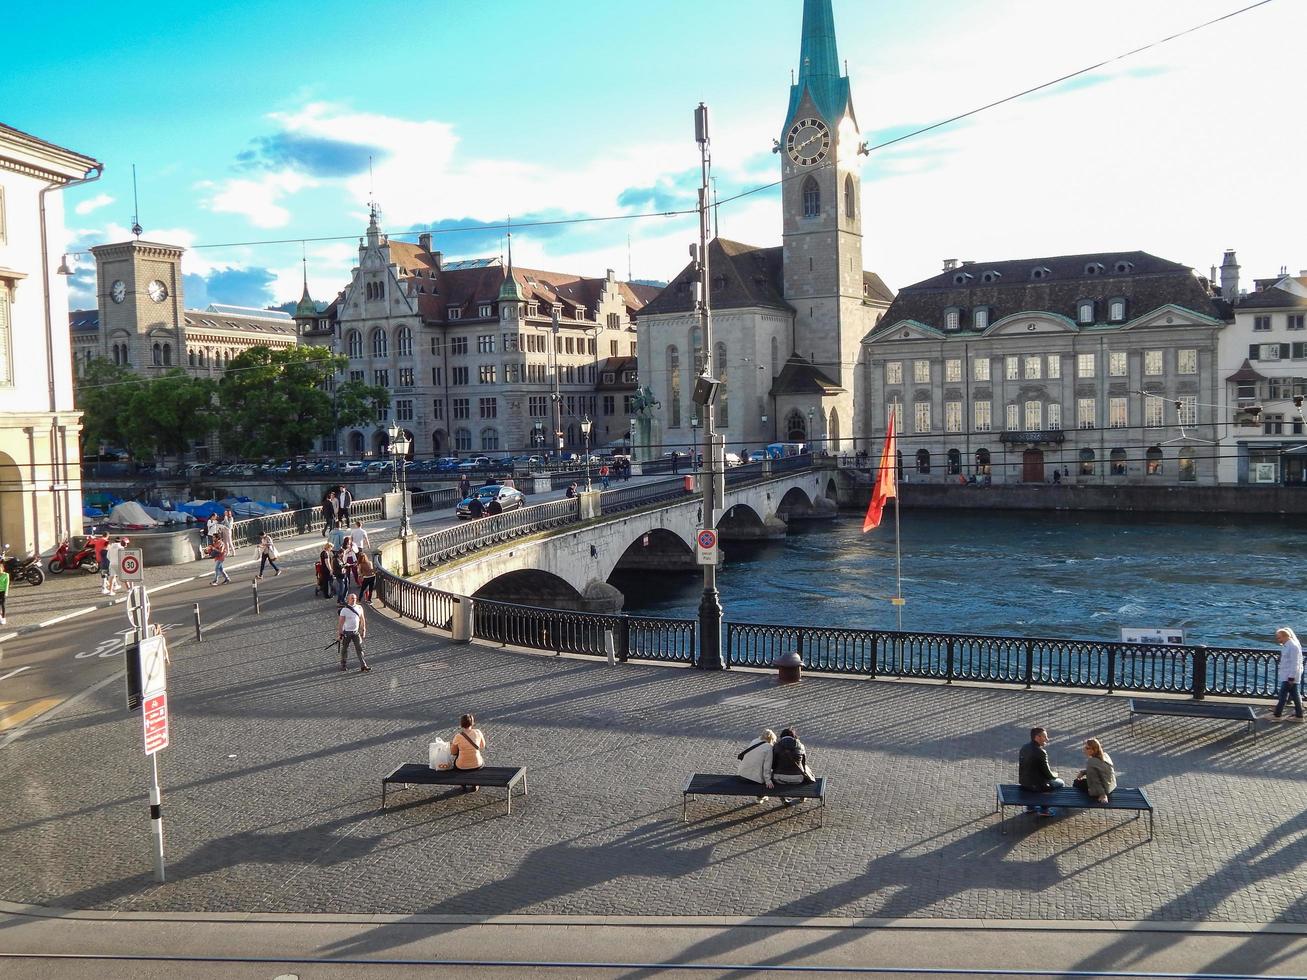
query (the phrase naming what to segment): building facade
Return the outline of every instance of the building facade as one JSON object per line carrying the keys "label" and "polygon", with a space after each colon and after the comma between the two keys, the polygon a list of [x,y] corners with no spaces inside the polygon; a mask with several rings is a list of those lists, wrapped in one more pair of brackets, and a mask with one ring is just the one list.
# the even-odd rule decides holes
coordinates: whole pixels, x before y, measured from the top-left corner
{"label": "building facade", "polygon": [[1307,418],[1304,407],[1307,402],[1307,269],[1297,275],[1255,280],[1255,290],[1238,296],[1237,266],[1232,295],[1237,296],[1233,323],[1221,333],[1218,364],[1224,417],[1229,421],[1220,444],[1221,483],[1307,484]]}
{"label": "building facade", "polygon": [[1216,483],[1222,419],[1218,363],[1219,334],[1230,317],[1229,306],[1187,267],[1138,251],[989,262],[948,262],[941,274],[903,288],[873,334],[868,338],[860,388],[865,392],[865,426],[883,437],[891,411],[896,416],[903,478],[910,481],[956,481],[973,476],[991,482]]}
{"label": "building facade", "polygon": [[[804,0],[799,74],[791,89],[778,145],[782,180],[782,246],[767,249],[719,239],[710,244],[708,295],[712,318],[711,372],[723,385],[716,408],[716,428],[731,449],[748,450],[777,440],[802,441],[832,452],[851,452],[860,435],[854,397],[862,341],[894,297],[877,275],[864,271],[862,256],[863,218],[860,165],[864,150],[847,77],[840,72],[831,0]],[[659,404],[654,421],[655,454],[698,443],[698,409],[690,399],[696,377],[702,373],[705,359],[693,284],[699,273],[690,265],[647,307],[641,320],[642,382],[649,385]]]}
{"label": "building facade", "polygon": [[64,536],[81,531],[80,418],[73,399],[69,336],[64,327],[68,314],[67,283],[55,271],[66,236],[60,190],[98,178],[103,166],[90,158],[0,124],[0,537],[16,553],[50,551]]}
{"label": "building facade", "polygon": [[595,422],[593,444],[616,443],[629,433],[629,399],[608,401],[611,391],[600,392],[605,371],[614,358],[631,360],[621,370],[622,377],[635,370],[636,318],[656,289],[618,281],[611,269],[602,279],[513,267],[510,248],[508,265],[496,259],[447,261],[426,233],[414,244],[382,236],[374,212],[359,250],[359,263],[340,298],[315,319],[302,318],[302,334],[309,338],[330,328],[336,348],[350,359],[345,376],[389,389],[393,400],[387,415],[373,427],[340,432],[338,450],[351,457],[382,455],[387,444],[386,430],[392,421],[410,433],[416,455],[501,454],[581,448],[581,420],[587,417]]}

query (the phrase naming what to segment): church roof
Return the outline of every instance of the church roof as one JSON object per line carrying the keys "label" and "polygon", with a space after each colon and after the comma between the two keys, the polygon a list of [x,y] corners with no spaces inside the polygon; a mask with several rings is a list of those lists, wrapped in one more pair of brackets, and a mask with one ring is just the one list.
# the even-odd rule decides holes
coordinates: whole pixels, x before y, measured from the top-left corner
{"label": "church roof", "polygon": [[1058,314],[1076,322],[1078,301],[1094,299],[1097,323],[1106,321],[1106,303],[1115,297],[1127,300],[1127,318],[1133,319],[1170,303],[1217,320],[1230,320],[1229,306],[1210,296],[1189,267],[1140,251],[1052,256],[1014,260],[968,262],[901,289],[881,320],[877,333],[909,319],[943,332],[947,309],[959,310],[960,332],[973,329],[971,314],[976,308],[986,308],[990,324],[1015,313],[1042,311]]}
{"label": "church roof", "polygon": [[[725,239],[718,238],[709,243],[710,301],[712,309],[763,307],[793,312],[793,307],[785,301],[783,294],[782,247],[761,248]],[[694,309],[692,284],[698,276],[691,262],[643,308],[642,316],[689,312]]]}
{"label": "church roof", "polygon": [[851,101],[849,80],[841,75],[835,33],[832,0],[804,0],[799,76],[791,88],[790,104],[786,116],[786,126],[792,121],[806,91],[823,117],[832,124],[839,120]]}
{"label": "church roof", "polygon": [[793,353],[787,360],[780,373],[773,382],[770,391],[771,396],[803,394],[832,395],[845,390],[809,361],[797,353]]}

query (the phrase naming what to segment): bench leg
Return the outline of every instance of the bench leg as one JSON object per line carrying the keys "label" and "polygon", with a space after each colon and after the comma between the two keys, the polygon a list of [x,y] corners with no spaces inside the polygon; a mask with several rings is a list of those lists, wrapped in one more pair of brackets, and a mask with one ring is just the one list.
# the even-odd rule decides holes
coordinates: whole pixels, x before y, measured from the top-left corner
{"label": "bench leg", "polygon": [[1154,832],[1154,811],[1148,811],[1149,817],[1149,838],[1150,842],[1153,838]]}
{"label": "bench leg", "polygon": [[1006,835],[1006,806],[1002,806],[1000,816],[1000,831],[1001,835]]}
{"label": "bench leg", "polygon": [[384,811],[386,807],[386,800],[387,784],[383,779],[383,796],[382,800],[381,809]]}
{"label": "bench leg", "polygon": [[687,815],[689,794],[687,793],[683,793],[683,810],[682,817],[684,823],[689,819]]}
{"label": "bench leg", "polygon": [[507,787],[506,803],[507,801],[507,815],[511,817],[512,786],[511,785]]}

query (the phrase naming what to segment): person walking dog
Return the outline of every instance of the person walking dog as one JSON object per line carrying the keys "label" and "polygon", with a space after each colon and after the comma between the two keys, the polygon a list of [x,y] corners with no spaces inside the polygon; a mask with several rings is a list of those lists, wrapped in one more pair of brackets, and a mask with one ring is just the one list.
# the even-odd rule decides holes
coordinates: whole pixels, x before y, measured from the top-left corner
{"label": "person walking dog", "polygon": [[346,671],[349,646],[353,643],[360,666],[360,672],[369,672],[371,668],[366,661],[363,649],[363,641],[366,636],[366,620],[364,611],[358,603],[355,595],[351,593],[346,596],[345,604],[339,609],[337,625],[337,642],[340,653],[340,671]]}

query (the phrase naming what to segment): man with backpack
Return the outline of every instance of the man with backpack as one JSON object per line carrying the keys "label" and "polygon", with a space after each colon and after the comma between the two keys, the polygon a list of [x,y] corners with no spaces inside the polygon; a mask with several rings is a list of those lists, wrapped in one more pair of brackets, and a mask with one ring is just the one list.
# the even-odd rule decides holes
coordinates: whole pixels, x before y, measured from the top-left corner
{"label": "man with backpack", "polygon": [[340,655],[340,671],[346,671],[349,646],[353,643],[360,666],[360,672],[369,672],[371,669],[364,656],[362,642],[366,635],[366,621],[363,609],[358,605],[356,596],[351,593],[346,596],[345,604],[340,607],[337,624],[337,638]]}

